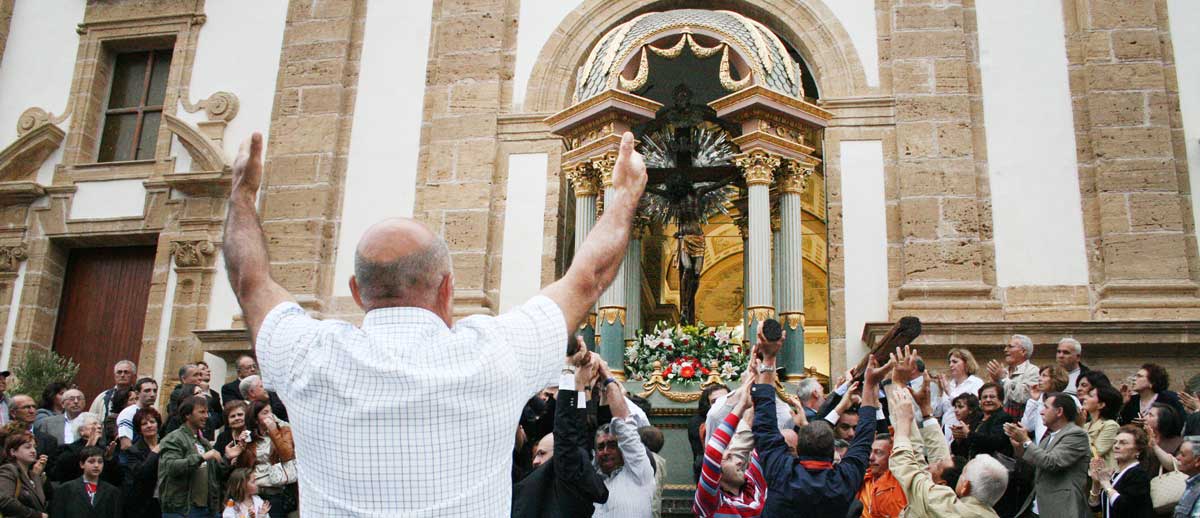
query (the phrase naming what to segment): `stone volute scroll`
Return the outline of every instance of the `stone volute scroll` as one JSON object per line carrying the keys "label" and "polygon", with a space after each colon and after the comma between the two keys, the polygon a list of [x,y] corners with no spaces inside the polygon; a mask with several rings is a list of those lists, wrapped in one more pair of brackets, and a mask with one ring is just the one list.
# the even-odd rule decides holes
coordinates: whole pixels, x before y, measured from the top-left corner
{"label": "stone volute scroll", "polygon": [[5,273],[17,272],[20,263],[28,258],[28,248],[24,243],[19,244],[5,245],[0,245],[0,272]]}
{"label": "stone volute scroll", "polygon": [[206,240],[188,240],[186,241],[174,241],[170,243],[170,253],[174,260],[176,267],[185,268],[207,266],[211,258],[216,251],[216,245],[210,241]]}

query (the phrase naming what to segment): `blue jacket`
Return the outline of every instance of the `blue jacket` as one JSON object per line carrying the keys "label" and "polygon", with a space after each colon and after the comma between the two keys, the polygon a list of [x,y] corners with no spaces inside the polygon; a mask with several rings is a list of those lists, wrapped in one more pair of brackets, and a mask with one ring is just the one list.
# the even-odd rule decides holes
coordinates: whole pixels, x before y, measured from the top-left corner
{"label": "blue jacket", "polygon": [[762,518],[793,516],[800,512],[807,516],[844,516],[863,482],[876,427],[876,407],[864,406],[860,408],[855,438],[840,462],[831,468],[806,468],[801,461],[828,461],[832,458],[821,459],[792,457],[776,425],[775,414],[775,387],[764,384],[754,384],[751,390],[755,411],[753,430],[756,448],[768,487],[768,495]]}

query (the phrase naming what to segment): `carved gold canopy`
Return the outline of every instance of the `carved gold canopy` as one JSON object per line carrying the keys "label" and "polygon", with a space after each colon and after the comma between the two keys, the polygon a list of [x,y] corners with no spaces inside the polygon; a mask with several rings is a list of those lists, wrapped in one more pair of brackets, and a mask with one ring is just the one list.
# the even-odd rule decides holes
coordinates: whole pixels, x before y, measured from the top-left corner
{"label": "carved gold canopy", "polygon": [[759,85],[801,100],[805,95],[801,80],[802,68],[775,33],[760,23],[735,12],[692,9],[679,9],[670,11],[646,13],[613,28],[600,39],[578,72],[573,102],[582,102],[609,89],[634,91],[644,86],[648,73],[648,63],[650,55],[673,59],[681,55],[686,48],[698,58],[720,57],[720,81],[726,92],[731,93],[753,85]]}

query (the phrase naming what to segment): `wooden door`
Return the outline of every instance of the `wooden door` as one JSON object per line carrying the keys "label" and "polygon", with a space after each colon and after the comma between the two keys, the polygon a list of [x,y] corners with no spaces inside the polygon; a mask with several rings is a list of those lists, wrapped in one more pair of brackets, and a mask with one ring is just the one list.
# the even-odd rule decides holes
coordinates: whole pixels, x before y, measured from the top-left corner
{"label": "wooden door", "polygon": [[80,367],[76,380],[89,402],[98,393],[112,386],[112,366],[121,359],[138,360],[142,345],[147,305],[154,265],[156,247],[83,248],[71,250],[68,260],[52,349],[59,354],[73,359]]}

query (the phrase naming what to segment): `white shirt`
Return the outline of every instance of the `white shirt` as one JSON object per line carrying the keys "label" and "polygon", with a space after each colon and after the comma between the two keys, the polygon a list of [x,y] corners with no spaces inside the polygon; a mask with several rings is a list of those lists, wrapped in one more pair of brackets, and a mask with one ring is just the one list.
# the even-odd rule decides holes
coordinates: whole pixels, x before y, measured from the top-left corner
{"label": "white shirt", "polygon": [[623,466],[606,475],[599,468],[594,458],[593,463],[609,491],[609,498],[604,504],[596,503],[593,518],[651,518],[653,512],[652,505],[656,491],[655,475],[647,449],[641,441],[636,422],[631,416],[624,419],[612,418],[610,429],[616,438],[624,460]]}
{"label": "white shirt", "polygon": [[70,444],[78,440],[74,433],[75,427],[75,422],[78,417],[70,418],[69,415],[64,412],[63,444]]}
{"label": "white shirt", "polygon": [[[951,378],[946,379],[947,391],[934,399],[934,405],[933,412],[935,416],[942,416],[943,433],[952,443],[953,439],[951,427],[960,423],[954,412],[953,400],[960,395],[966,393],[978,395],[978,391],[984,383],[982,379],[974,375],[970,375],[960,383]],[[931,389],[940,391],[940,387],[936,383],[931,385]]]}
{"label": "white shirt", "polygon": [[138,435],[134,428],[133,419],[136,413],[140,409],[140,405],[132,405],[123,409],[118,415],[116,423],[117,425],[117,434],[118,438],[128,438],[132,443]]}
{"label": "white shirt", "polygon": [[336,320],[317,321],[292,302],[280,304],[268,314],[259,331],[256,346],[265,388],[276,391],[289,410],[306,516],[406,517],[457,516],[509,517],[511,502],[511,457],[516,428],[524,403],[557,377],[565,359],[567,328],[561,310],[551,299],[538,295],[525,304],[498,317],[470,316],[449,329],[434,313],[418,308],[384,308],[367,313],[361,328]]}
{"label": "white shirt", "polygon": [[1068,373],[1069,379],[1068,384],[1064,392],[1070,394],[1077,394],[1077,385],[1078,379],[1081,374],[1081,368],[1077,366],[1076,368]]}

